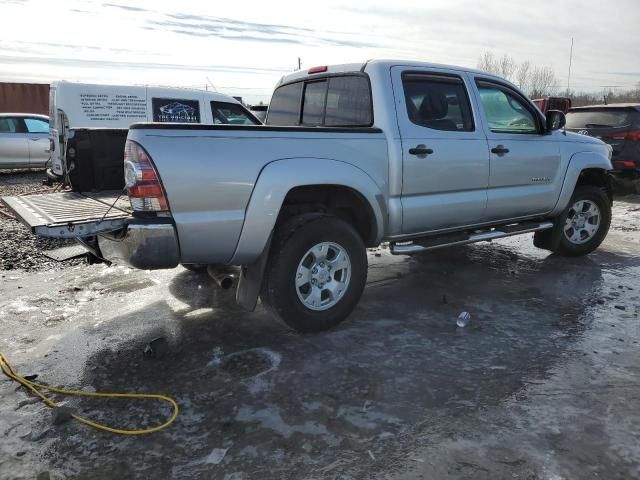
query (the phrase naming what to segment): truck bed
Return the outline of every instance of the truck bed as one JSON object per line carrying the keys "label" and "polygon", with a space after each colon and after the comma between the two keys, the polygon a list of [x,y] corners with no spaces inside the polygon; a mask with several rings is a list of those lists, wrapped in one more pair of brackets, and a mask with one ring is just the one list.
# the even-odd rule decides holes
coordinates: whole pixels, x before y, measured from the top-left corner
{"label": "truck bed", "polygon": [[37,235],[56,238],[72,238],[93,236],[100,233],[122,229],[126,224],[126,220],[132,212],[126,195],[119,191],[105,191],[100,193],[84,192],[63,192],[3,197],[2,200],[15,215]]}

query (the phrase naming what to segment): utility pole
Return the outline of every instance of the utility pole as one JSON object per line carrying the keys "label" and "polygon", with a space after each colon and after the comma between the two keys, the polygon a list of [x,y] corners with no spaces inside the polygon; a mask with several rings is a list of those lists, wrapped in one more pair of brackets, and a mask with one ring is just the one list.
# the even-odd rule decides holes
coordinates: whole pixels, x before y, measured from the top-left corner
{"label": "utility pole", "polygon": [[301,70],[301,57],[298,57],[297,61],[298,65],[298,68],[296,69]]}
{"label": "utility pole", "polygon": [[571,72],[572,62],[573,48],[574,40],[572,36],[571,41],[570,53],[569,62],[568,74],[567,85],[567,95],[569,95],[570,89],[570,84]]}

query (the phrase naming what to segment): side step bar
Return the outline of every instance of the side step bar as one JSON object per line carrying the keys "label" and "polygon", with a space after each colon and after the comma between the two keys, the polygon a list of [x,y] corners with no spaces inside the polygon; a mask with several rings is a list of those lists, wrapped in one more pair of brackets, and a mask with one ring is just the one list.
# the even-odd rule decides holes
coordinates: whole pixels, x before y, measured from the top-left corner
{"label": "side step bar", "polygon": [[489,229],[439,235],[424,237],[404,242],[393,242],[391,245],[391,253],[397,255],[407,255],[420,252],[434,250],[450,246],[463,245],[477,242],[486,241],[516,235],[550,229],[554,226],[552,222],[523,222],[523,223],[494,227]]}

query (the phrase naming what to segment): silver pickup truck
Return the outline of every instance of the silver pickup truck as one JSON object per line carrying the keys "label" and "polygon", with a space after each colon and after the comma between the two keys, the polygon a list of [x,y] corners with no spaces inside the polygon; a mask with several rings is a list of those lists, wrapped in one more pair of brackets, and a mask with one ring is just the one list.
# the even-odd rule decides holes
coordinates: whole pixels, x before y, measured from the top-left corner
{"label": "silver pickup truck", "polygon": [[356,306],[368,276],[366,248],[389,242],[392,254],[408,254],[535,231],[534,245],[564,255],[585,255],[599,246],[609,230],[612,196],[607,171],[611,169],[611,148],[595,138],[565,132],[563,112],[549,111],[545,117],[517,87],[498,77],[466,68],[405,61],[374,61],[317,68],[284,76],[273,93],[265,126],[244,126],[140,123],[129,128],[124,164],[128,203],[118,198],[118,192],[72,192],[3,199],[39,235],[78,238],[99,255],[111,261],[122,260],[140,269],[208,266],[211,272],[230,266],[241,266],[236,300],[247,309],[254,309],[258,298],[291,327],[300,331],[318,331],[344,320]]}

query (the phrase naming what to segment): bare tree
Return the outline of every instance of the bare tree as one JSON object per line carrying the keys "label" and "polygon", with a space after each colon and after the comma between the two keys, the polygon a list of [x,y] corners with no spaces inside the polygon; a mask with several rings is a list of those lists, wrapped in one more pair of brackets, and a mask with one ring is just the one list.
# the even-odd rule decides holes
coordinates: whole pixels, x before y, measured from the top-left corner
{"label": "bare tree", "polygon": [[548,67],[534,67],[529,77],[529,82],[528,95],[533,98],[546,96],[553,93],[558,83],[558,80],[552,68]]}
{"label": "bare tree", "polygon": [[492,52],[486,51],[480,56],[477,64],[477,68],[486,72],[494,74],[499,74],[498,67],[498,63],[495,57]]}
{"label": "bare tree", "polygon": [[517,68],[517,64],[514,58],[504,54],[502,58],[497,62],[498,64],[499,75],[506,79],[511,81],[515,72]]}
{"label": "bare tree", "polygon": [[517,63],[514,58],[505,54],[500,58],[495,57],[492,52],[484,52],[480,57],[478,61],[477,68],[484,71],[500,76],[509,80],[511,80],[517,69]]}
{"label": "bare tree", "polygon": [[519,63],[511,56],[505,54],[498,59],[492,52],[485,52],[479,57],[478,64],[478,68],[497,75],[514,82],[531,97],[545,96],[553,93],[558,83],[555,73],[551,67],[543,66],[533,66],[528,59]]}
{"label": "bare tree", "polygon": [[[491,51],[485,51],[478,59],[477,68],[496,75],[501,76],[517,84],[519,88],[532,98],[536,98],[558,94],[559,90],[559,81],[552,67],[532,65],[528,59],[518,63],[513,57],[505,54],[501,57],[496,57]],[[563,90],[561,94],[570,97],[574,106],[607,103],[640,102],[640,80],[633,87],[615,90],[611,89],[595,92],[579,92]]]}
{"label": "bare tree", "polygon": [[530,70],[531,66],[530,61],[527,60],[519,64],[516,71],[516,82],[519,88],[525,91],[529,90],[529,80]]}

